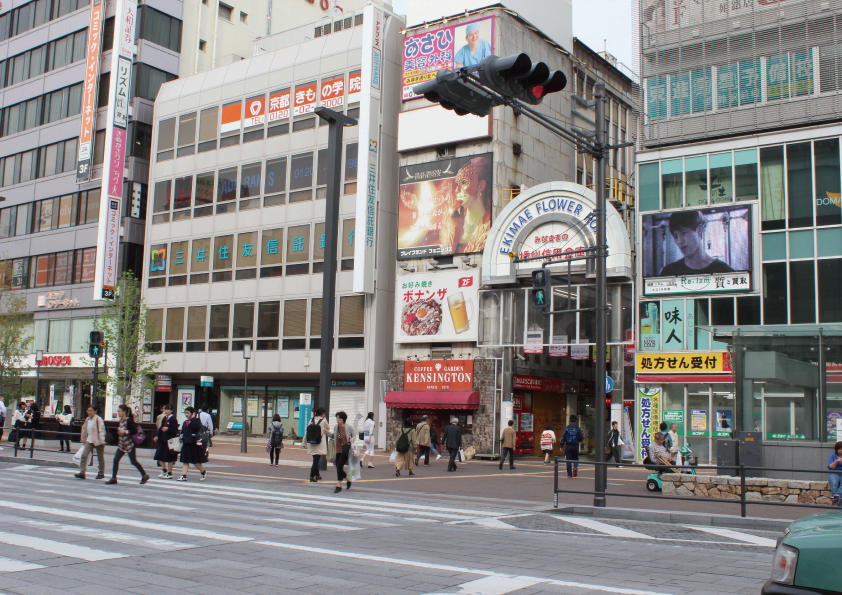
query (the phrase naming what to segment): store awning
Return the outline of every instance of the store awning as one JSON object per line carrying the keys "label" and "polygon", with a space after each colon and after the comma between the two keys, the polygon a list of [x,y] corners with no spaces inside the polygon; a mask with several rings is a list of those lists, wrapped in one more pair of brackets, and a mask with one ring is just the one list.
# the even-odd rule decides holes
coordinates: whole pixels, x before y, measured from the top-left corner
{"label": "store awning", "polygon": [[410,392],[397,391],[386,393],[386,406],[392,408],[437,409],[468,410],[475,410],[479,408],[480,396],[479,391],[467,392]]}

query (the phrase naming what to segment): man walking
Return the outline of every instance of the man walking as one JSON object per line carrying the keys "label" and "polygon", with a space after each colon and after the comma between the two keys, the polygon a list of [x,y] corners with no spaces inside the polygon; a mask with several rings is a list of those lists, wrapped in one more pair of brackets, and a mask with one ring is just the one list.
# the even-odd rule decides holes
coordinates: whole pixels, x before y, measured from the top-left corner
{"label": "man walking", "polygon": [[422,456],[424,456],[424,465],[429,466],[431,443],[431,437],[430,428],[427,415],[423,415],[422,420],[416,427],[416,433],[418,448],[418,453],[415,463],[417,467]]}
{"label": "man walking", "polygon": [[613,457],[618,466],[621,462],[620,433],[618,427],[618,422],[613,420],[607,440],[606,447],[611,450],[606,455],[605,461],[609,461]]}
{"label": "man walking", "polygon": [[[4,397],[0,395],[0,443],[2,441],[4,430],[6,414],[6,407],[4,401]],[[0,450],[3,450],[3,447],[0,447]]]}
{"label": "man walking", "polygon": [[514,429],[514,419],[508,421],[508,426],[503,431],[501,437],[501,442],[502,452],[499,467],[502,470],[505,461],[507,456],[509,457],[509,469],[516,469],[513,462],[513,453],[516,442],[516,432]]}
{"label": "man walking", "polygon": [[577,415],[570,415],[570,423],[563,431],[560,441],[565,450],[565,458],[568,478],[577,477],[578,473],[578,463],[571,463],[570,461],[579,461],[579,444],[585,439],[582,430],[576,425],[578,420]]}
{"label": "man walking", "polygon": [[105,443],[105,426],[101,417],[97,415],[97,409],[92,405],[87,408],[88,416],[81,429],[80,441],[83,445],[83,449],[80,464],[80,472],[74,476],[84,480],[86,477],[86,470],[88,459],[94,449],[96,451],[99,469],[96,479],[104,479],[105,463],[104,453]]}
{"label": "man walking", "polygon": [[443,433],[442,438],[442,442],[444,446],[448,450],[449,456],[448,472],[457,471],[455,460],[462,445],[462,432],[458,425],[458,418],[453,417],[450,424]]}

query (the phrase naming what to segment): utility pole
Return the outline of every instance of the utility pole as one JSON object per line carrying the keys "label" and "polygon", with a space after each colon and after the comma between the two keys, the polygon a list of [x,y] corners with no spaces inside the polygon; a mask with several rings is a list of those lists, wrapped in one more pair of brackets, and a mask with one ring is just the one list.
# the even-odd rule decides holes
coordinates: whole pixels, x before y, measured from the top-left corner
{"label": "utility pole", "polygon": [[[595,448],[598,462],[602,462],[606,435],[605,429],[606,413],[606,368],[607,318],[608,303],[607,298],[607,272],[606,268],[607,250],[606,223],[607,214],[606,205],[605,172],[607,149],[605,122],[605,84],[599,81],[594,88],[595,114],[596,123],[595,130],[596,166],[595,177],[597,238],[596,277],[596,336],[595,407],[596,411]],[[603,465],[595,465],[594,507],[605,507],[606,501],[604,493],[607,487],[607,467]]]}

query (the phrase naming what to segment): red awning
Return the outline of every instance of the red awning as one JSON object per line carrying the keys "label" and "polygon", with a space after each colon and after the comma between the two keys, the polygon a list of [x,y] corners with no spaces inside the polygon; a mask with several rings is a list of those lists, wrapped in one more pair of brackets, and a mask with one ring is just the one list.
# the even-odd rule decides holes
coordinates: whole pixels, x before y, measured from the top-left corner
{"label": "red awning", "polygon": [[479,409],[480,395],[479,391],[467,392],[408,392],[396,391],[387,393],[386,398],[386,406],[392,408],[437,409],[472,410]]}

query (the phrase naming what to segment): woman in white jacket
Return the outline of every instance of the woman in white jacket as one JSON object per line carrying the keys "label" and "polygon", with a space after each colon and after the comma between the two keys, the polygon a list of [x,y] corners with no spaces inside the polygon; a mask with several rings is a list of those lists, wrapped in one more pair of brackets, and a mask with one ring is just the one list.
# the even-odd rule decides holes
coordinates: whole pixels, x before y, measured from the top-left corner
{"label": "woman in white jacket", "polygon": [[361,460],[361,465],[366,465],[366,457],[368,457],[368,468],[374,468],[372,463],[374,454],[374,446],[375,442],[374,435],[374,431],[376,426],[373,412],[369,412],[367,417],[363,425],[365,452]]}
{"label": "woman in white jacket", "polygon": [[65,404],[63,413],[55,415],[59,425],[59,429],[58,438],[60,442],[60,451],[65,451],[65,443],[66,445],[66,451],[70,453],[71,428],[71,424],[73,417],[71,407]]}

